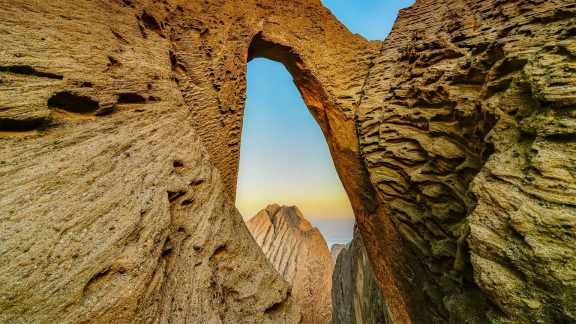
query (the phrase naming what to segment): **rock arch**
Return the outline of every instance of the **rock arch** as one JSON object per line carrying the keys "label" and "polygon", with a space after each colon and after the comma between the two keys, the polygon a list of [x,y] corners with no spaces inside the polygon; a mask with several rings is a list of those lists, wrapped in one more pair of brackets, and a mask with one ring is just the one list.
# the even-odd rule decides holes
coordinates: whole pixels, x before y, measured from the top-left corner
{"label": "rock arch", "polygon": [[[383,290],[393,320],[400,322],[486,322],[486,318],[511,321],[574,322],[574,172],[574,107],[576,95],[573,80],[575,6],[569,1],[469,1],[419,0],[409,9],[402,11],[391,35],[383,42],[369,42],[345,29],[318,0],[254,1],[83,1],[57,0],[47,6],[37,1],[19,0],[0,5],[0,43],[9,45],[0,54],[0,118],[1,194],[0,319],[4,321],[57,322],[107,321],[124,322],[232,322],[299,321],[285,284],[258,253],[232,204],[237,174],[245,87],[245,65],[251,55],[276,56],[290,67],[304,99],[326,134],[338,171],[349,194],[377,278]],[[77,102],[89,103],[90,109],[77,107]]]}
{"label": "rock arch", "polygon": [[[415,310],[425,303],[424,298],[414,291],[421,283],[416,279],[412,285],[406,284],[405,265],[410,264],[417,269],[417,265],[410,254],[403,250],[403,244],[397,231],[385,211],[379,208],[379,201],[370,179],[360,151],[355,117],[345,113],[339,106],[339,102],[330,97],[323,85],[315,76],[300,56],[293,48],[267,40],[263,33],[257,33],[249,45],[248,61],[255,58],[265,58],[281,62],[290,73],[308,108],[322,130],[327,142],[337,171],[350,200],[360,228],[366,237],[374,237],[385,232],[385,237],[378,238],[385,243],[373,249],[379,255],[378,262],[379,276],[387,298],[387,306],[394,321],[401,322],[413,321]],[[377,227],[380,233],[371,233],[366,228]],[[416,317],[429,315],[423,312]]]}

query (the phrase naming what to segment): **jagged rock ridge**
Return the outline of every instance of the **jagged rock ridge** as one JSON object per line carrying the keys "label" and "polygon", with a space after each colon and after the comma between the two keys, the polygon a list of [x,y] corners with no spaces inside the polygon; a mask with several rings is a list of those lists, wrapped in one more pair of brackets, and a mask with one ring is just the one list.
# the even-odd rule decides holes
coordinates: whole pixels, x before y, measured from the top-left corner
{"label": "jagged rock ridge", "polygon": [[386,324],[393,323],[389,317],[385,302],[385,298],[382,294],[381,289],[374,277],[374,273],[361,237],[358,231],[355,231],[353,241],[345,245],[336,245],[332,247],[332,255],[337,258],[333,275],[332,303],[333,309],[332,324]]}
{"label": "jagged rock ridge", "polygon": [[328,249],[326,241],[318,229],[312,226],[304,217],[301,211],[295,206],[290,207],[275,204],[267,206],[247,222],[248,228],[255,239],[277,271],[292,285],[292,294],[295,302],[302,308],[303,323],[331,323],[331,316],[332,308],[331,297],[333,262]]}
{"label": "jagged rock ridge", "polygon": [[[0,171],[0,285],[0,315],[4,321],[70,322],[97,321],[134,322],[192,321],[261,322],[294,313],[281,278],[267,265],[232,207],[237,174],[248,61],[258,56],[284,62],[327,140],[337,171],[349,196],[377,280],[382,289],[391,320],[396,323],[497,322],[575,322],[576,243],[575,112],[576,4],[570,0],[419,0],[401,13],[390,36],[382,42],[370,42],[349,32],[316,0],[259,0],[155,1],[149,0],[71,1],[0,0]],[[257,286],[250,298],[238,298]],[[209,258],[214,253],[231,259]]]}
{"label": "jagged rock ridge", "polygon": [[[572,249],[576,216],[576,182],[570,166],[575,164],[574,111],[576,92],[574,56],[576,52],[576,4],[572,1],[456,1],[426,0],[402,11],[390,36],[384,41],[381,53],[375,58],[364,88],[362,103],[357,110],[360,142],[372,180],[382,201],[403,237],[425,266],[421,285],[431,304],[435,304],[439,315],[454,322],[488,322],[486,316],[497,322],[576,322],[575,303],[576,250]],[[367,227],[361,232],[366,243],[378,238],[376,227]],[[367,243],[368,254],[374,260],[378,257]]]}

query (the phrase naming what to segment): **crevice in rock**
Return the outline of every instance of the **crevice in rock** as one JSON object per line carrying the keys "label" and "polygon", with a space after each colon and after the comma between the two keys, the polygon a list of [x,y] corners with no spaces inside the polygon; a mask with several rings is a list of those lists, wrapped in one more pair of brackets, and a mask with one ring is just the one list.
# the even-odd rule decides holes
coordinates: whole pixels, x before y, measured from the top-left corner
{"label": "crevice in rock", "polygon": [[109,56],[107,57],[109,62],[107,64],[107,68],[109,69],[113,67],[117,67],[123,65],[117,59],[111,56]]}
{"label": "crevice in rock", "polygon": [[174,247],[170,238],[167,238],[162,250],[161,255],[161,256],[165,258],[172,254]]}
{"label": "crevice in rock", "polygon": [[283,302],[277,302],[279,303],[275,303],[266,308],[264,312],[267,314],[272,314],[280,310],[282,306]]}
{"label": "crevice in rock", "polygon": [[23,75],[33,76],[52,79],[61,80],[64,78],[63,75],[47,72],[43,72],[36,69],[30,66],[26,65],[13,65],[11,66],[0,66],[0,72],[5,72]]}
{"label": "crevice in rock", "polygon": [[190,182],[190,186],[193,187],[194,187],[198,186],[202,184],[207,180],[201,179],[196,179],[198,180],[194,180]]}
{"label": "crevice in rock", "polygon": [[[143,27],[156,33],[160,36],[164,38],[165,37],[163,34],[162,30],[162,26],[154,16],[150,14],[149,14],[145,9],[139,17],[139,20],[143,23]],[[141,30],[144,36],[146,37],[146,34],[144,30]]]}
{"label": "crevice in rock", "polygon": [[169,202],[171,203],[175,201],[186,194],[186,192],[184,191],[168,191],[167,193]]}
{"label": "crevice in rock", "polygon": [[63,110],[71,113],[82,114],[92,114],[96,112],[100,107],[99,102],[87,96],[80,95],[69,91],[62,91],[55,94],[49,98],[48,103],[49,108],[54,108]]}
{"label": "crevice in rock", "polygon": [[102,288],[102,286],[109,282],[111,277],[116,273],[111,267],[108,267],[93,275],[84,286],[83,291],[83,297],[88,296],[91,292]]}
{"label": "crevice in rock", "polygon": [[129,43],[120,33],[114,30],[111,30],[112,34],[122,43],[126,45],[130,44]]}
{"label": "crevice in rock", "polygon": [[20,119],[4,118],[0,118],[0,133],[23,133],[35,131],[44,130],[48,128],[50,123],[50,120],[46,118],[38,118]]}
{"label": "crevice in rock", "polygon": [[222,245],[217,246],[213,253],[212,254],[209,258],[209,260],[214,260],[212,259],[217,258],[222,255],[226,252],[226,244],[222,244]]}
{"label": "crevice in rock", "polygon": [[187,206],[193,204],[194,200],[190,199],[188,199],[184,200],[181,204],[183,206]]}
{"label": "crevice in rock", "polygon": [[146,103],[146,98],[141,95],[137,93],[131,92],[124,92],[126,93],[121,93],[118,95],[117,102],[119,104],[139,104]]}
{"label": "crevice in rock", "polygon": [[161,30],[160,24],[158,22],[155,17],[149,14],[145,11],[142,12],[141,18],[145,26],[150,29],[158,32],[159,31]]}
{"label": "crevice in rock", "polygon": [[557,134],[546,136],[546,139],[553,142],[560,143],[572,143],[576,142],[576,133],[568,133],[566,134]]}

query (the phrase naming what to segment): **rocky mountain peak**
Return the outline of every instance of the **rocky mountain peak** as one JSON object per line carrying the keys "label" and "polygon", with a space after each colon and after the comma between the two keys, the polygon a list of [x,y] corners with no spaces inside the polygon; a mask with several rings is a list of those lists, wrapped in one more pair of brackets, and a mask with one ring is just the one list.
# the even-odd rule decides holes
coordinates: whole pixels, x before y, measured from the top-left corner
{"label": "rocky mountain peak", "polygon": [[268,259],[279,273],[292,285],[292,295],[301,308],[304,323],[331,323],[331,281],[334,263],[330,255],[326,241],[318,229],[312,226],[297,206],[281,206],[277,204],[271,204],[259,212],[247,222],[247,226]]}

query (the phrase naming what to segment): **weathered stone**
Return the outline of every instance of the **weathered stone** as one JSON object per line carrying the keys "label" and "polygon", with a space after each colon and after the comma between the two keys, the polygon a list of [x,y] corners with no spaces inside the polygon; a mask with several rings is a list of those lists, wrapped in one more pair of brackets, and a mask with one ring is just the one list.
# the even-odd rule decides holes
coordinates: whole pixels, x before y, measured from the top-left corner
{"label": "weathered stone", "polygon": [[333,247],[333,253],[338,255],[332,279],[333,290],[332,291],[332,302],[333,310],[332,323],[337,324],[382,324],[393,323],[388,316],[388,311],[380,287],[374,278],[374,274],[363,242],[359,233],[356,231],[352,242],[344,246],[337,246]]}
{"label": "weathered stone", "polygon": [[259,212],[247,222],[248,228],[258,244],[275,268],[292,286],[291,294],[295,303],[299,305],[302,311],[302,323],[331,323],[332,315],[331,291],[332,287],[332,275],[334,264],[325,240],[319,230],[311,225],[297,207],[280,206],[275,204],[267,207]]}
{"label": "weathered stone", "polygon": [[0,315],[4,321],[66,322],[98,321],[107,322],[182,322],[189,321],[260,322],[286,315],[287,321],[298,319],[284,284],[256,247],[232,205],[237,175],[248,60],[259,56],[284,62],[326,137],[337,171],[348,194],[392,323],[575,322],[576,221],[575,139],[576,69],[574,65],[576,6],[572,0],[417,0],[413,6],[402,11],[388,39],[371,43],[345,29],[317,0],[263,0],[153,1],[149,0],[73,1],[0,0],[0,231]]}
{"label": "weathered stone", "polygon": [[342,250],[343,250],[346,248],[346,244],[345,244],[335,243],[337,244],[333,244],[330,250],[330,254],[334,264],[336,263],[338,256]]}
{"label": "weathered stone", "polygon": [[[247,230],[194,128],[191,112],[173,78],[175,74],[170,59],[171,43],[163,5],[142,1],[50,1],[0,1],[0,73],[2,80],[0,87],[0,193],[0,323],[227,323],[300,322],[299,311],[289,296],[289,286],[267,262]],[[174,12],[179,12],[174,2],[168,6]]]}

